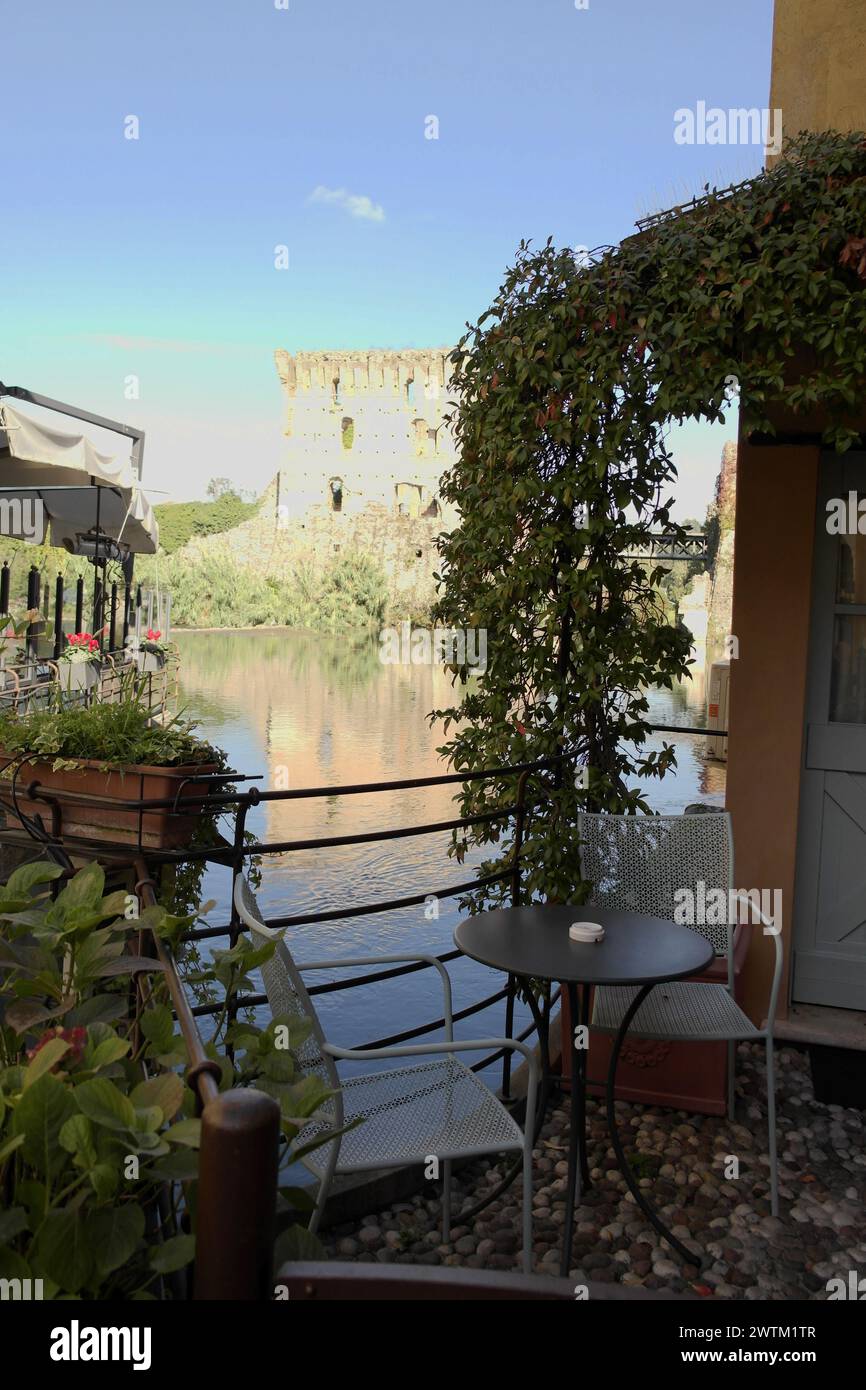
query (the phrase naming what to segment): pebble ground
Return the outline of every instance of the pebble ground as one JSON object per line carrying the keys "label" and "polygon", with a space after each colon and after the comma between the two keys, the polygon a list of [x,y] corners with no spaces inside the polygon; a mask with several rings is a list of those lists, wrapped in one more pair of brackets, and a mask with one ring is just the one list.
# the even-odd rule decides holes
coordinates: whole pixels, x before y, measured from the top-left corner
{"label": "pebble ground", "polygon": [[[866,1114],[815,1101],[806,1054],[789,1048],[776,1052],[780,1217],[770,1216],[763,1047],[741,1043],[738,1054],[736,1121],[625,1103],[618,1104],[618,1125],[633,1167],[660,1215],[687,1247],[704,1252],[700,1265],[684,1267],[636,1206],[615,1163],[603,1106],[590,1099],[587,1120],[591,1184],[575,1213],[571,1279],[576,1283],[618,1283],[733,1300],[824,1299],[831,1278],[866,1275]],[[330,1258],[363,1262],[455,1266],[503,1271],[521,1269],[520,1179],[471,1222],[461,1222],[459,1213],[500,1182],[507,1162],[482,1160],[462,1169],[454,1180],[453,1221],[449,1243],[441,1242],[441,1203],[432,1183],[416,1197],[322,1234]],[[558,1275],[564,1214],[568,1127],[567,1097],[557,1097],[547,1116],[534,1153],[533,1268],[538,1274]],[[731,1157],[738,1159],[739,1175],[731,1178]]]}

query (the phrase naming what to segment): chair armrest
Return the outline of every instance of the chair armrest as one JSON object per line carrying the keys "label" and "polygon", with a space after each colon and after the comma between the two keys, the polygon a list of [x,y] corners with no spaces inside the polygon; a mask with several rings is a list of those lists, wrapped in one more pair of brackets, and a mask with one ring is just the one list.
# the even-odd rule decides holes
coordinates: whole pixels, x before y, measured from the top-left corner
{"label": "chair armrest", "polygon": [[[450,978],[444,966],[435,955],[427,953],[401,953],[397,954],[309,962],[305,963],[292,962],[297,971],[357,965],[370,965],[422,961],[437,968],[443,983],[446,1038],[453,1039],[452,1000]],[[239,916],[249,930],[266,939],[282,943],[286,928],[269,928],[261,919],[250,912],[243,900],[244,877],[238,876],[235,884],[234,901]]]}
{"label": "chair armrest", "polygon": [[528,1066],[528,1080],[526,1102],[528,1115],[535,1115],[536,1093],[538,1081],[538,1062],[533,1050],[525,1043],[517,1039],[499,1038],[490,1038],[479,1040],[453,1040],[437,1043],[400,1045],[371,1050],[341,1048],[325,1042],[321,1050],[338,1060],[374,1060],[430,1055],[453,1054],[461,1051],[510,1049],[521,1053]]}

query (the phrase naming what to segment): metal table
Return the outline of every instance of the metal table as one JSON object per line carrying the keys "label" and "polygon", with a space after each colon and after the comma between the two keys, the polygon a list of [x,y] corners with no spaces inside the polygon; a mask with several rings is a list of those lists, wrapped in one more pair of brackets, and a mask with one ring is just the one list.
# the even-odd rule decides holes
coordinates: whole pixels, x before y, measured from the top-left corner
{"label": "metal table", "polygon": [[[576,1195],[590,1185],[585,1132],[587,1046],[578,1046],[578,1027],[589,1028],[591,988],[596,985],[637,986],[635,998],[624,1016],[612,1048],[606,1087],[607,1114],[611,1138],[619,1168],[640,1209],[685,1263],[697,1264],[696,1257],[671,1234],[649,1203],[630,1168],[617,1131],[615,1113],[616,1070],[621,1049],[633,1017],[654,986],[704,972],[715,956],[708,939],[684,926],[640,913],[568,905],[538,904],[482,912],[461,922],[455,930],[455,944],[470,958],[524,980],[561,982],[568,995],[572,1023],[571,1110],[565,1223],[560,1273],[566,1275],[570,1264]],[[569,925],[580,920],[591,920],[604,926],[605,938],[599,943],[576,943],[569,938]],[[549,1071],[546,1036],[540,1036],[545,1070]],[[531,1007],[538,1023],[537,1005],[531,997]]]}

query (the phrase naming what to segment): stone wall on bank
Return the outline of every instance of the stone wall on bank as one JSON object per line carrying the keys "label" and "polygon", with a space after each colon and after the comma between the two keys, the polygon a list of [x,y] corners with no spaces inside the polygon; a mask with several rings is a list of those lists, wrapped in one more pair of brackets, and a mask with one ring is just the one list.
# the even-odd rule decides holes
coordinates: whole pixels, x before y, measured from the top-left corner
{"label": "stone wall on bank", "polygon": [[435,541],[443,526],[442,518],[405,516],[384,505],[370,502],[360,511],[345,513],[315,507],[302,517],[289,516],[281,502],[281,478],[278,474],[265,491],[256,514],[231,531],[197,539],[185,546],[182,554],[191,559],[204,554],[223,555],[273,577],[287,574],[301,566],[316,570],[328,568],[342,556],[367,556],[385,573],[389,592],[389,618],[426,617],[435,596],[434,572],[439,566]]}

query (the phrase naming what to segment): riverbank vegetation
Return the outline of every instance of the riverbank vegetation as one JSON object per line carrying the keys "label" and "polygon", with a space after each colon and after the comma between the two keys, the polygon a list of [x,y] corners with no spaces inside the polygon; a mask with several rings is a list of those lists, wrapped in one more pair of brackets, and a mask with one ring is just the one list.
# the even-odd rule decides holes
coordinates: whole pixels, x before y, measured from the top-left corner
{"label": "riverbank vegetation", "polygon": [[367,556],[341,556],[326,564],[317,564],[314,556],[300,558],[279,570],[258,570],[224,553],[203,550],[177,553],[159,561],[145,557],[136,567],[142,582],[158,582],[172,592],[172,623],[178,627],[220,627],[231,628],[274,625],[307,628],[332,633],[377,627],[385,620],[388,588],[383,571]]}

